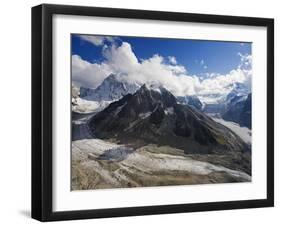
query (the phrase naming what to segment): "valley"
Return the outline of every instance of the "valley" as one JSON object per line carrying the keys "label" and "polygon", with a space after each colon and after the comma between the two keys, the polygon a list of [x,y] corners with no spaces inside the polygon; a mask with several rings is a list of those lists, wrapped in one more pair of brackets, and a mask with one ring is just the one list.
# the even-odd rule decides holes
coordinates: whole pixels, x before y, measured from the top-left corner
{"label": "valley", "polygon": [[[236,123],[227,121],[217,117],[211,118],[195,106],[203,107],[195,97],[182,99],[186,102],[179,103],[173,95],[162,87],[153,88],[143,85],[135,93],[119,94],[119,99],[109,100],[107,104],[100,108],[91,108],[84,103],[89,102],[91,107],[95,103],[101,103],[102,97],[93,91],[87,90],[91,95],[87,98],[77,98],[72,113],[72,162],[71,173],[72,177],[71,190],[78,190],[135,187],[179,185],[188,185],[218,183],[251,182],[251,130]],[[118,84],[118,88],[123,87]]]}
{"label": "valley", "polygon": [[223,156],[216,156],[217,162],[221,158],[221,165],[209,163],[206,155],[201,156],[204,160],[199,161],[200,155],[187,155],[182,150],[165,146],[159,146],[152,144],[148,144],[139,148],[133,148],[129,145],[116,144],[109,140],[102,140],[94,137],[91,133],[88,127],[87,122],[92,115],[82,116],[78,119],[74,121],[75,138],[72,144],[72,190],[77,190],[109,188],[133,187],[175,185],[198,184],[220,183],[241,182],[247,182],[251,181],[251,176],[241,171],[228,168],[223,166]]}

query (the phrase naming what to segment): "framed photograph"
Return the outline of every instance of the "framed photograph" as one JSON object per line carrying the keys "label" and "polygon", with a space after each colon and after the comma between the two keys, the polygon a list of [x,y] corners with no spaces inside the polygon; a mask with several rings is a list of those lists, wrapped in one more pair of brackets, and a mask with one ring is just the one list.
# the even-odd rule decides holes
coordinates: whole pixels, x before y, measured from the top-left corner
{"label": "framed photograph", "polygon": [[43,4],[32,8],[32,217],[41,221],[46,221],[127,216],[247,208],[274,206],[274,19],[152,11]]}

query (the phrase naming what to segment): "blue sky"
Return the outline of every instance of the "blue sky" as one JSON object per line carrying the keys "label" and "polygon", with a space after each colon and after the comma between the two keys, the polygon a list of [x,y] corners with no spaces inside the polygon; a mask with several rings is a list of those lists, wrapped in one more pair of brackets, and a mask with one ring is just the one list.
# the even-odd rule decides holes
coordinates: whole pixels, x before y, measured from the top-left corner
{"label": "blue sky", "polygon": [[[138,60],[151,58],[154,54],[158,54],[164,57],[175,56],[178,64],[183,65],[190,74],[194,74],[200,76],[204,75],[206,73],[218,73],[223,74],[227,73],[238,66],[240,63],[240,57],[238,53],[244,55],[246,54],[251,55],[251,43],[230,42],[218,41],[194,40],[188,40],[156,38],[130,37],[120,36],[114,40],[117,45],[123,42],[127,42],[131,44],[132,49],[138,59]],[[81,39],[79,35],[72,35],[72,55],[79,55],[82,59],[92,63],[97,62],[101,62],[105,60],[102,51],[103,45],[96,46],[85,40]],[[104,44],[110,44],[105,41]]]}

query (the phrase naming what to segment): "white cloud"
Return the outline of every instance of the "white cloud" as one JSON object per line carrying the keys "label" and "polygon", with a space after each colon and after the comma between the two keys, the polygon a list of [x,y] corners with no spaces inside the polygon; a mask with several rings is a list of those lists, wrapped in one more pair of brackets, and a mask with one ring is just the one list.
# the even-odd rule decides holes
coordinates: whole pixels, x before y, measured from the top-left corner
{"label": "white cloud", "polygon": [[102,46],[105,42],[106,40],[110,42],[114,42],[114,37],[109,36],[105,36],[83,35],[79,35],[79,36],[81,39],[91,43],[97,46]]}
{"label": "white cloud", "polygon": [[[72,59],[72,64],[73,80],[79,84],[88,87],[95,87],[101,83],[105,77],[106,77],[111,73],[119,74],[120,78],[129,82],[146,83],[157,83],[163,86],[169,90],[175,95],[180,96],[186,95],[213,96],[224,94],[229,92],[233,84],[237,82],[246,84],[250,90],[252,71],[251,66],[252,60],[251,55],[247,55],[239,54],[241,61],[240,65],[225,75],[210,73],[205,80],[200,80],[197,76],[189,74],[185,67],[174,62],[166,62],[162,56],[156,54],[149,58],[139,61],[133,51],[130,44],[124,41],[120,46],[113,44],[110,46],[104,45],[102,54],[106,59],[101,63],[90,63],[82,59],[75,54]],[[202,64],[206,66],[204,60],[201,60]]]}
{"label": "white cloud", "polygon": [[110,66],[115,73],[131,73],[138,69],[139,64],[137,58],[133,52],[130,44],[126,42],[123,42],[119,47],[115,45],[113,45],[109,47],[105,45],[103,48],[103,55],[106,59],[105,63]]}
{"label": "white cloud", "polygon": [[83,60],[80,56],[76,55],[72,55],[72,79],[77,85],[86,87],[95,88],[112,72],[108,64],[102,63],[101,64],[95,63],[90,63],[87,61]]}
{"label": "white cloud", "polygon": [[[252,70],[252,56],[250,55],[244,55],[240,54],[240,63],[237,68],[232,70],[228,73],[223,75],[221,74],[212,73],[208,74],[207,78],[201,81],[199,85],[199,90],[197,94],[200,98],[200,95],[204,100],[206,96],[211,102],[215,99],[220,97],[220,95],[226,94],[232,90],[234,84],[237,83],[243,83],[248,89],[251,93]],[[210,100],[210,95],[212,98]]]}
{"label": "white cloud", "polygon": [[200,65],[204,68],[202,69],[207,69],[208,67],[203,59],[200,61]]}
{"label": "white cloud", "polygon": [[176,65],[177,63],[177,61],[175,57],[173,56],[168,56],[168,59],[171,64]]}

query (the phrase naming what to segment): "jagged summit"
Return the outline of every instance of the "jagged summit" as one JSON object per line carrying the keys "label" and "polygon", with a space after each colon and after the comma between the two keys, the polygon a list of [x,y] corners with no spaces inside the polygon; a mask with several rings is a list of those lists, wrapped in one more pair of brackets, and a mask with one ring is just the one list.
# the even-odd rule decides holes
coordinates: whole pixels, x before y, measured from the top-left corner
{"label": "jagged summit", "polygon": [[153,110],[151,108],[155,107],[156,105],[160,104],[165,108],[171,107],[172,106],[176,104],[176,99],[168,90],[161,86],[157,87],[147,86],[149,85],[143,84],[140,89],[136,91],[133,95],[131,102],[140,106],[145,112],[145,110],[149,111]]}

